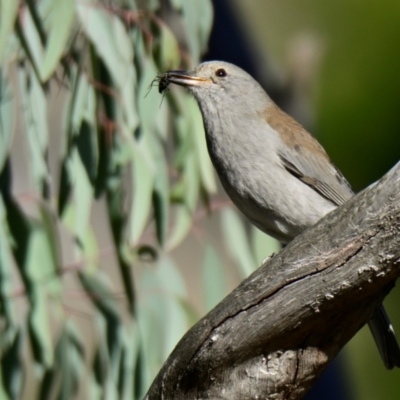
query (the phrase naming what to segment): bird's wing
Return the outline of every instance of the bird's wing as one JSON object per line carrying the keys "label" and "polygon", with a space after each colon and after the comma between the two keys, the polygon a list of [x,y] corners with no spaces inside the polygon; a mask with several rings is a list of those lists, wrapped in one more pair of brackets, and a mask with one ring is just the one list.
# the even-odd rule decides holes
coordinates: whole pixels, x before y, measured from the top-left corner
{"label": "bird's wing", "polygon": [[337,168],[333,165],[325,151],[315,138],[310,135],[304,128],[291,117],[278,108],[275,104],[272,104],[267,117],[267,121],[272,128],[279,134],[284,144],[278,154],[283,165],[287,171],[307,185],[312,188],[322,196],[338,206],[347,201],[354,193],[349,184]]}
{"label": "bird's wing", "polygon": [[308,154],[300,156],[290,151],[286,151],[279,154],[282,163],[286,170],[334,204],[338,206],[345,202],[354,195],[349,184],[337,168],[331,163],[327,164],[325,160],[321,160],[320,157]]}

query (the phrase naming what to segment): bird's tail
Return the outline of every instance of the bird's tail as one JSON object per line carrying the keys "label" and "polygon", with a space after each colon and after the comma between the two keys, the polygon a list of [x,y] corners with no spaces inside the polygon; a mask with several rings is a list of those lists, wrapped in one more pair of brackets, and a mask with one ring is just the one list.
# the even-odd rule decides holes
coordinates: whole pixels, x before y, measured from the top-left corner
{"label": "bird's tail", "polygon": [[400,349],[395,334],[394,330],[382,304],[376,308],[372,317],[368,324],[377,346],[381,357],[387,369],[393,369],[395,366],[400,368]]}

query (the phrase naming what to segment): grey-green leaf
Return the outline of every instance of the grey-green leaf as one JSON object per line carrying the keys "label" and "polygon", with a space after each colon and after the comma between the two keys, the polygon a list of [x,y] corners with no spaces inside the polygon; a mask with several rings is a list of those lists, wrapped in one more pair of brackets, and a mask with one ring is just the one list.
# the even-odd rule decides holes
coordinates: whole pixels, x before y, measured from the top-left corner
{"label": "grey-green leaf", "polygon": [[2,61],[5,48],[8,41],[17,16],[19,6],[19,2],[14,0],[2,0],[0,3],[0,66]]}
{"label": "grey-green leaf", "polygon": [[279,242],[275,239],[267,235],[255,227],[253,225],[252,228],[251,237],[253,253],[258,266],[260,266],[263,260],[270,256],[274,253],[276,253],[280,250],[281,246]]}
{"label": "grey-green leaf", "polygon": [[244,225],[237,213],[231,208],[225,208],[222,212],[221,218],[223,234],[225,240],[225,244],[233,260],[237,262],[241,273],[244,278],[248,276],[256,269],[257,265],[255,261],[250,247],[249,234],[246,230]]}
{"label": "grey-green leaf", "polygon": [[0,172],[2,169],[10,149],[14,130],[15,120],[15,104],[14,95],[11,90],[11,88],[6,77],[6,68],[0,70]]}
{"label": "grey-green leaf", "polygon": [[216,250],[212,245],[208,244],[205,249],[204,257],[202,265],[202,276],[206,311],[210,310],[223,299],[226,294],[227,290],[226,274],[223,268],[221,260]]}
{"label": "grey-green leaf", "polygon": [[48,23],[49,27],[48,38],[42,64],[40,67],[40,73],[42,81],[45,82],[55,70],[64,51],[69,36],[73,21],[75,8],[75,0],[52,0],[51,7],[48,17]]}

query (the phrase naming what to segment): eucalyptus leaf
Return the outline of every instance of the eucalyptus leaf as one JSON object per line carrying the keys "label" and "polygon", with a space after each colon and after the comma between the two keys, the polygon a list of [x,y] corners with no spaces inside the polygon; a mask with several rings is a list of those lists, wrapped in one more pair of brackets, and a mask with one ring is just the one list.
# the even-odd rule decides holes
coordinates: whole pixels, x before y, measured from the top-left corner
{"label": "eucalyptus leaf", "polygon": [[186,296],[186,290],[185,283],[181,274],[177,267],[170,257],[163,256],[159,261],[155,272],[155,276],[158,280],[162,286],[165,292],[174,297],[182,297],[182,298]]}
{"label": "eucalyptus leaf", "polygon": [[179,271],[173,261],[170,258],[162,257],[159,262],[156,270],[156,274],[165,294],[164,304],[167,321],[165,326],[169,328],[165,330],[163,338],[163,351],[162,358],[166,359],[188,328],[188,323],[186,311],[182,304],[181,299],[185,298],[186,294],[186,289],[184,281]]}
{"label": "eucalyptus leaf", "polygon": [[208,152],[202,118],[199,110],[194,101],[188,101],[187,104],[187,118],[190,118],[191,132],[194,138],[194,147],[196,151],[200,173],[201,181],[204,187],[209,194],[216,193],[217,189],[216,184],[214,170]]}
{"label": "eucalyptus leaf", "polygon": [[150,86],[152,82],[157,75],[157,69],[152,59],[145,57],[142,61],[142,68],[143,72],[137,87],[137,97],[138,111],[141,123],[140,128],[142,135],[149,134],[154,134],[156,125],[157,113],[161,103],[161,99],[157,91]]}
{"label": "eucalyptus leaf", "polygon": [[[76,78],[77,84],[75,95],[72,99],[73,101],[70,106],[71,110],[70,122],[72,127],[72,134],[78,134],[82,121],[85,117],[89,123],[94,123],[93,118],[96,116],[87,111],[89,105],[93,104],[95,100],[95,95],[94,90],[89,84],[86,77],[84,75],[80,75]],[[92,109],[94,110],[94,106]]]}
{"label": "eucalyptus leaf", "polygon": [[44,52],[44,48],[40,36],[29,8],[26,7],[22,9],[21,18],[22,33],[24,37],[20,37],[20,40],[23,40],[23,45],[25,45],[25,50],[32,63],[34,66],[35,71],[38,71],[40,66],[43,62]]}
{"label": "eucalyptus leaf", "polygon": [[[53,349],[51,335],[51,331],[48,319],[49,305],[51,304],[53,311],[59,304],[61,293],[61,284],[58,274],[58,249],[54,237],[55,233],[52,222],[47,217],[42,209],[43,222],[31,222],[30,230],[28,231],[26,249],[18,249],[24,252],[23,263],[21,270],[21,274],[26,286],[30,303],[29,318],[29,331],[35,359],[45,367],[51,367],[53,360]],[[49,304],[48,297],[52,296],[52,303]]]}
{"label": "eucalyptus leaf", "polygon": [[227,286],[226,277],[221,260],[216,250],[212,245],[208,244],[206,247],[202,267],[202,277],[206,310],[209,311],[222,300],[227,293]]}
{"label": "eucalyptus leaf", "polygon": [[42,255],[46,255],[46,261],[43,261],[43,267],[40,268],[47,281],[47,289],[52,296],[57,297],[61,295],[61,284],[59,276],[61,263],[60,244],[59,231],[58,233],[56,217],[46,204],[42,203],[39,208],[41,219],[41,223],[40,223],[43,241],[43,250],[41,251]]}
{"label": "eucalyptus leaf", "polygon": [[199,174],[197,166],[197,161],[193,154],[185,159],[186,163],[184,171],[184,183],[185,187],[184,198],[184,203],[177,206],[177,211],[172,230],[169,235],[166,245],[167,251],[172,249],[182,242],[188,233],[192,225],[192,220],[197,203],[199,192]]}
{"label": "eucalyptus leaf", "polygon": [[98,270],[99,258],[99,249],[96,236],[94,231],[90,225],[87,228],[86,234],[81,238],[81,243],[82,253],[84,263],[83,268],[87,274],[92,274]]}
{"label": "eucalyptus leaf", "polygon": [[164,71],[176,69],[179,65],[180,61],[180,56],[179,47],[176,39],[172,32],[166,24],[162,22],[157,22],[156,29],[155,42],[153,46],[154,59],[155,59],[160,70]]}
{"label": "eucalyptus leaf", "polygon": [[42,193],[44,186],[47,182],[48,174],[48,169],[46,163],[45,154],[47,149],[48,143],[47,108],[47,101],[45,95],[41,86],[37,79],[36,75],[32,71],[28,76],[25,69],[19,67],[19,81],[21,90],[22,106],[25,128],[26,138],[29,145],[31,169],[30,169],[37,193]]}
{"label": "eucalyptus leaf", "polygon": [[15,124],[15,100],[8,81],[6,77],[6,71],[1,69],[0,74],[0,172],[3,167],[10,150]]}
{"label": "eucalyptus leaf", "polygon": [[179,11],[182,7],[185,0],[171,0],[171,4],[173,8]]}
{"label": "eucalyptus leaf", "polygon": [[161,259],[157,264],[156,271],[146,270],[141,277],[140,282],[140,286],[142,293],[142,301],[138,303],[138,324],[141,332],[143,353],[142,372],[145,386],[149,385],[174,345],[187,328],[187,322],[186,311],[182,306],[180,300],[185,291],[184,285],[179,273],[171,260],[167,259]]}
{"label": "eucalyptus leaf", "polygon": [[8,394],[2,379],[1,374],[0,376],[0,398],[6,400],[11,400],[11,398]]}
{"label": "eucalyptus leaf", "polygon": [[279,242],[275,239],[268,235],[267,235],[254,226],[252,226],[252,231],[251,233],[253,253],[258,266],[260,266],[263,261],[274,253],[276,253],[280,250],[281,246]]}
{"label": "eucalyptus leaf", "polygon": [[1,356],[1,361],[0,394],[2,394],[4,399],[8,398],[13,400],[19,399],[22,393],[23,373],[23,367],[21,358],[22,356],[22,334],[19,328],[17,329],[12,329],[11,338],[10,342],[7,347],[2,347]]}
{"label": "eucalyptus leaf", "polygon": [[[81,272],[79,275],[80,281],[85,290],[91,295],[91,300],[101,314],[109,321],[117,325],[121,323],[121,317],[119,313],[115,295],[112,293],[110,285],[105,276],[101,274],[97,274],[95,275]],[[113,346],[112,341],[109,345]]]}
{"label": "eucalyptus leaf", "polygon": [[82,380],[82,374],[84,367],[84,355],[83,342],[78,332],[70,320],[67,322],[57,344],[55,353],[58,367],[61,369],[62,373],[61,385],[59,398],[63,400],[68,400],[77,397],[79,386],[84,384],[84,380]]}
{"label": "eucalyptus leaf", "polygon": [[162,359],[166,360],[179,341],[181,339],[188,329],[188,323],[186,311],[182,305],[178,298],[166,296],[164,300],[166,314],[167,318],[166,325],[169,328],[164,330],[163,340]]}
{"label": "eucalyptus leaf", "polygon": [[232,258],[238,265],[243,278],[245,278],[251,274],[256,268],[258,266],[255,261],[250,246],[248,234],[242,221],[236,212],[230,208],[226,208],[222,211],[221,218],[222,228],[225,245],[229,252]]}
{"label": "eucalyptus leaf", "polygon": [[45,400],[52,399],[55,394],[57,399],[62,400],[68,400],[76,397],[78,392],[79,386],[83,384],[82,375],[84,367],[84,349],[82,339],[71,321],[67,321],[62,330],[57,342],[55,350],[55,359],[54,366],[46,371],[40,390],[40,399]]}
{"label": "eucalyptus leaf", "polygon": [[166,158],[164,149],[159,139],[155,134],[148,137],[150,143],[148,143],[153,154],[153,158],[155,161],[157,173],[155,177],[154,187],[152,201],[153,199],[154,216],[157,232],[158,243],[163,246],[166,240],[169,218],[169,203],[170,199],[169,194],[169,174],[168,176],[169,169]]}
{"label": "eucalyptus leaf", "polygon": [[40,67],[40,72],[42,81],[46,81],[56,69],[59,62],[60,58],[65,50],[65,46],[69,37],[73,21],[75,8],[75,0],[53,0],[51,3],[51,9],[48,16],[48,24],[50,25],[48,34],[46,47],[43,61]]}
{"label": "eucalyptus leaf", "polygon": [[145,227],[151,208],[151,201],[156,173],[153,164],[149,162],[146,156],[142,154],[141,150],[146,147],[148,142],[146,138],[142,138],[137,146],[135,146],[135,155],[133,159],[132,166],[133,190],[131,210],[128,224],[129,230],[129,240],[131,245],[136,245]]}
{"label": "eucalyptus leaf", "polygon": [[2,0],[0,3],[0,65],[2,64],[3,56],[7,42],[10,38],[10,35],[12,31],[15,21],[18,12],[19,2],[14,0]]}
{"label": "eucalyptus leaf", "polygon": [[88,3],[77,3],[77,11],[84,31],[95,47],[97,52],[107,67],[114,81],[122,89],[126,83],[133,57],[131,43],[122,22],[113,14],[100,7],[94,7]]}
{"label": "eucalyptus leaf", "polygon": [[105,398],[117,399],[118,377],[122,353],[123,341],[123,328],[121,316],[116,301],[115,297],[111,291],[111,287],[103,275],[95,275],[84,273],[79,274],[82,285],[91,295],[91,299],[97,310],[96,315],[97,329],[100,334],[99,343],[96,353],[94,364],[95,376],[97,381],[102,385]]}
{"label": "eucalyptus leaf", "polygon": [[76,145],[79,152],[80,158],[86,171],[87,176],[94,187],[97,175],[98,159],[99,155],[98,152],[97,135],[96,126],[89,123],[85,120],[83,120],[80,127],[79,133],[75,140]]}
{"label": "eucalyptus leaf", "polygon": [[119,398],[125,400],[130,400],[135,398],[135,379],[132,378],[135,376],[135,369],[137,362],[139,352],[140,340],[140,332],[136,323],[132,323],[125,332],[123,339],[122,355],[119,376]]}
{"label": "eucalyptus leaf", "polygon": [[84,242],[85,236],[88,228],[93,197],[93,189],[77,149],[74,149],[71,154],[67,162],[67,167],[69,179],[71,180],[72,196],[72,200],[68,205],[64,212],[63,219],[73,234],[80,245]]}
{"label": "eucalyptus leaf", "polygon": [[[178,42],[164,17],[160,0],[118,0],[114,2],[86,0],[28,0],[24,2],[0,0],[0,186],[0,298],[1,312],[0,343],[1,353],[0,398],[18,399],[21,394],[23,370],[32,361],[20,355],[26,345],[19,321],[25,325],[36,374],[31,375],[36,389],[27,395],[45,400],[82,398],[115,400],[141,398],[173,347],[197,316],[186,296],[186,285],[174,261],[158,251],[156,242],[170,249],[177,246],[189,233],[196,210],[200,191],[210,193],[215,189],[214,175],[208,159],[202,125],[195,102],[185,93],[171,91],[165,99],[154,88],[145,96],[158,73],[179,67],[181,60]],[[190,34],[185,60],[197,59],[206,45],[205,35],[211,22],[210,1],[172,0],[171,6],[177,11],[174,15]],[[89,344],[85,331],[76,328],[62,307],[69,299],[61,288],[78,278],[92,306],[93,320]],[[23,138],[27,145],[28,180],[33,183],[34,192],[20,197],[19,188],[12,186],[11,176],[19,182],[18,156],[10,153],[16,116],[15,111],[14,86],[20,91]],[[115,278],[99,268],[100,253],[97,237],[103,242],[104,232],[95,231],[98,209],[93,201],[104,194],[108,223],[105,235],[108,240],[111,234],[111,251],[119,267],[121,288],[116,294],[110,282]],[[65,116],[64,128],[49,135],[54,120],[63,117],[48,114],[59,106],[58,102],[64,102]],[[155,268],[147,268],[139,278],[134,262],[143,261],[143,254],[148,255]],[[25,295],[26,313],[15,313],[15,298],[22,291]],[[58,214],[54,212],[55,195],[50,191],[52,182],[60,183]],[[79,272],[63,264],[71,261],[79,266]],[[17,67],[17,80],[10,77],[14,63]],[[86,350],[93,348],[93,358],[85,359]],[[146,241],[142,240],[149,221],[156,230],[146,230]],[[61,141],[61,155],[55,151]],[[175,205],[175,213],[171,212],[171,202]],[[62,167],[55,166],[60,158]],[[172,127],[174,137],[168,137]]]}
{"label": "eucalyptus leaf", "polygon": [[205,51],[212,25],[213,19],[213,9],[210,1],[186,0],[182,2],[182,8],[183,18],[186,30],[187,38],[194,66],[198,64],[200,60],[200,55]]}
{"label": "eucalyptus leaf", "polygon": [[6,211],[2,196],[0,196],[0,303],[2,307],[2,312],[7,324],[11,327],[16,324],[16,318],[15,303],[10,299],[14,289],[13,272],[14,263],[10,246],[11,239],[8,225],[6,217]]}
{"label": "eucalyptus leaf", "polygon": [[32,349],[35,360],[46,368],[50,368],[52,366],[54,357],[54,352],[49,321],[48,311],[48,303],[45,292],[44,292],[35,286],[29,291],[29,297],[31,301],[31,309],[29,313],[29,334],[31,341]]}

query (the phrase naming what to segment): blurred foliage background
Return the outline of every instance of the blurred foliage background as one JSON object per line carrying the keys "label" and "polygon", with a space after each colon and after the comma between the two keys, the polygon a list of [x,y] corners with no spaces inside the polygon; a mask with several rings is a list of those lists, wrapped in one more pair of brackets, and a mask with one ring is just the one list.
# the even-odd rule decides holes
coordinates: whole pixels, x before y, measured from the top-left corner
{"label": "blurred foliage background", "polygon": [[[217,187],[206,147],[201,118],[196,105],[185,91],[172,91],[161,97],[153,82],[159,72],[180,67],[190,68],[198,64],[207,46],[213,18],[212,4],[207,0],[142,1],[50,0],[1,0],[0,17],[0,222],[0,352],[1,358],[0,399],[141,399],[164,361],[179,339],[197,319],[220,300],[235,283],[228,280],[221,258],[229,253],[238,258],[236,278],[247,276],[263,259],[266,242],[272,252],[276,244],[253,229],[251,235],[228,201],[214,197]],[[212,227],[213,235],[205,235],[201,225],[214,210],[220,217]],[[179,248],[185,248],[185,264],[196,264],[198,270],[178,268]],[[189,246],[181,243],[189,237],[197,243],[195,252],[188,252]],[[220,235],[226,237],[226,247],[213,244]],[[197,304],[190,295],[192,289],[197,293]]]}
{"label": "blurred foliage background", "polygon": [[[152,83],[157,74],[170,69],[194,67],[202,58],[223,59],[244,67],[262,83],[274,99],[315,134],[357,191],[377,179],[397,161],[399,138],[399,33],[399,6],[391,3],[300,0],[291,3],[268,0],[37,0],[0,0],[0,382],[0,399],[141,399],[170,351],[188,328],[261,263],[265,257],[279,248],[277,243],[244,222],[220,189],[208,157],[201,118],[195,103],[184,90],[172,88],[162,97]],[[398,399],[400,391],[399,371],[386,372],[368,333],[364,328],[350,343],[338,369],[328,371],[321,380],[323,394],[307,397],[328,399],[328,395],[359,399]],[[386,304],[395,326],[400,333],[400,314],[396,308],[399,295],[394,290]],[[337,374],[348,387],[344,392],[331,391],[332,381],[337,387]]]}

